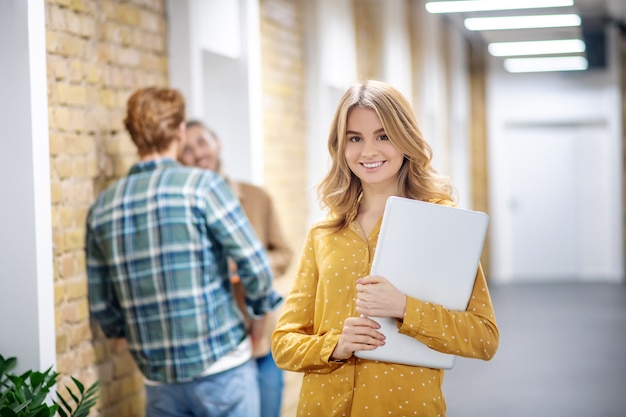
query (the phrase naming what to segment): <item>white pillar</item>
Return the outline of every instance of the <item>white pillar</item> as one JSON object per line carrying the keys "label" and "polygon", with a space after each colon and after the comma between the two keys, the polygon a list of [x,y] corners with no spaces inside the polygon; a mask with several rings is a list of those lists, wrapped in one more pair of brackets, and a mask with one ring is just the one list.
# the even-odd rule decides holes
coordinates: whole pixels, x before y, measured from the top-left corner
{"label": "white pillar", "polygon": [[0,354],[6,357],[14,356],[18,358],[17,372],[29,369],[43,370],[55,364],[56,354],[54,307],[49,152],[45,33],[45,0],[0,0],[0,56],[4,57],[0,75],[0,124],[3,128],[1,152],[3,157],[0,166],[0,193],[2,200],[0,207]]}

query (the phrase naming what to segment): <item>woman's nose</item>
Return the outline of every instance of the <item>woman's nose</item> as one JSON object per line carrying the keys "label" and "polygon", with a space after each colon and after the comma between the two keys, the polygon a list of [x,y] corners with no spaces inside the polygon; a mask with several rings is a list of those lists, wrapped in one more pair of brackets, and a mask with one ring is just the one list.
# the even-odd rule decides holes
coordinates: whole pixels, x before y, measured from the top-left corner
{"label": "woman's nose", "polygon": [[362,150],[362,154],[365,156],[377,155],[378,151],[375,141],[365,141]]}

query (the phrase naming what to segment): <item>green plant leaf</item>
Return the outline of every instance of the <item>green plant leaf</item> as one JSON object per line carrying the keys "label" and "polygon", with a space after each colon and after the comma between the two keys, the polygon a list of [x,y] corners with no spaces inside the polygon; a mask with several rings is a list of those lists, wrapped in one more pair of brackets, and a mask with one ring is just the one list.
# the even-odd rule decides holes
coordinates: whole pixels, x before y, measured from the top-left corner
{"label": "green plant leaf", "polygon": [[20,387],[24,385],[25,378],[11,374],[7,375],[8,380],[16,387]]}
{"label": "green plant leaf", "polygon": [[64,411],[62,407],[58,407],[58,411],[57,409],[58,414],[62,417],[68,417],[68,414]]}
{"label": "green plant leaf", "polygon": [[4,358],[1,354],[0,357],[0,381],[2,381],[7,373],[13,369],[14,369],[17,363],[17,359],[14,357]]}
{"label": "green plant leaf", "polygon": [[29,409],[28,413],[28,417],[53,417],[56,411],[56,407],[54,405],[50,406],[49,405],[44,403],[45,404],[40,404],[40,405],[31,409]]}
{"label": "green plant leaf", "polygon": [[[89,415],[90,410],[95,404],[98,398],[97,394],[99,389],[99,380],[95,382],[85,391],[84,387],[82,383],[76,384],[80,392],[80,396],[75,395],[68,386],[66,389],[70,395],[74,400],[76,404],[74,411],[57,391],[59,402],[60,400],[63,406],[58,409],[65,408],[69,416],[61,416],[64,417],[85,417]],[[77,381],[72,376],[72,380],[76,383]]]}
{"label": "green plant leaf", "polygon": [[16,366],[17,358],[5,358],[0,354],[0,417],[54,417],[57,413],[61,417],[88,417],[90,410],[96,403],[99,390],[99,381],[95,382],[85,390],[84,384],[76,378],[70,376],[78,392],[73,391],[70,387],[66,387],[67,392],[75,403],[75,409],[56,391],[58,402],[52,399],[52,404],[46,403],[50,390],[55,386],[59,374],[51,367],[42,372],[35,370],[29,370],[18,376],[9,372]]}
{"label": "green plant leaf", "polygon": [[60,374],[52,370],[52,366],[43,372],[39,372],[35,371],[30,374],[29,379],[30,385],[33,390],[33,392],[37,393],[41,391],[48,393],[50,389],[56,384],[56,380],[59,375]]}
{"label": "green plant leaf", "polygon": [[28,408],[31,403],[30,399],[26,401],[21,401],[14,404],[16,405],[13,405],[12,410],[16,413],[20,413],[22,410]]}
{"label": "green plant leaf", "polygon": [[29,377],[30,383],[32,387],[38,387],[44,385],[45,376],[43,373],[39,372],[32,372]]}
{"label": "green plant leaf", "polygon": [[17,417],[17,415],[12,409],[8,407],[3,407],[5,408],[0,408],[0,417]]}
{"label": "green plant leaf", "polygon": [[81,395],[82,394],[84,393],[84,386],[79,380],[72,376],[71,377],[72,381],[74,382],[78,389]]}
{"label": "green plant leaf", "polygon": [[74,401],[75,403],[79,403],[80,400],[79,399],[77,395],[75,395],[69,387],[66,387],[66,389],[69,394]]}

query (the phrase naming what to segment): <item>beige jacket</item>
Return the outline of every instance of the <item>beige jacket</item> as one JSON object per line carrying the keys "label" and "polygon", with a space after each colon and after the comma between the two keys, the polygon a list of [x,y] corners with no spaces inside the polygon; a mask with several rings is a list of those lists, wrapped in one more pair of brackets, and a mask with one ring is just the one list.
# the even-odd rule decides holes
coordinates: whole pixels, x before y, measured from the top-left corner
{"label": "beige jacket", "polygon": [[[285,273],[293,257],[293,252],[282,232],[270,195],[261,187],[247,183],[228,180],[234,192],[238,197],[245,213],[268,254],[275,280]],[[272,312],[266,317],[261,337],[256,340],[254,351],[254,357],[264,357],[270,352],[271,336],[276,324],[277,312]],[[239,305],[245,313],[245,289],[241,283],[234,283],[234,291]]]}

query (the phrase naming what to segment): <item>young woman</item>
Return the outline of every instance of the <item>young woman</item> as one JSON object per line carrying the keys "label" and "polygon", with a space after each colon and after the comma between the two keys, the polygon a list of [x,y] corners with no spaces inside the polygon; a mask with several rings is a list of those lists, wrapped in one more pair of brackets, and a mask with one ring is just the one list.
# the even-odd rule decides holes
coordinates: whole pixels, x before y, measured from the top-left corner
{"label": "young woman", "polygon": [[393,87],[378,80],[352,86],[342,97],[332,123],[328,143],[332,166],[318,188],[321,200],[328,209],[328,217],[311,228],[304,246],[293,287],[287,299],[272,339],[272,351],[277,365],[286,370],[304,373],[297,416],[445,416],[446,406],[442,392],[443,370],[361,359],[354,356],[355,351],[375,349],[385,343],[384,337],[378,330],[379,324],[367,317],[389,317],[397,319],[399,332],[409,335],[438,351],[489,361],[497,351],[499,336],[492,305],[482,268],[478,266],[475,284],[467,311],[454,311],[404,295],[384,277],[368,276],[386,202],[388,196],[398,196],[453,206],[453,186],[433,169],[431,148],[421,135],[412,109],[405,97]]}

